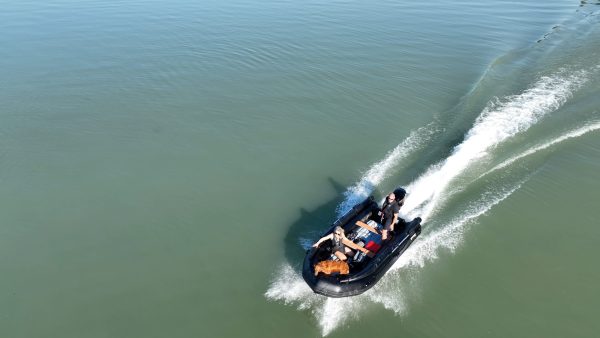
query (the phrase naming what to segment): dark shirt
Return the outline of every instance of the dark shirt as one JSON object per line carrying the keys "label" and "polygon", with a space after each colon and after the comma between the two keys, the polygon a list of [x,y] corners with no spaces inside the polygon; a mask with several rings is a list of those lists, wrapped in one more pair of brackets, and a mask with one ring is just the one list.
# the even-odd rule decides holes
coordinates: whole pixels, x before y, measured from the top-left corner
{"label": "dark shirt", "polygon": [[340,235],[339,237],[334,234],[333,233],[332,241],[335,247],[343,245],[342,244],[342,238]]}
{"label": "dark shirt", "polygon": [[396,201],[389,203],[386,201],[383,206],[381,210],[383,214],[383,219],[388,220],[392,220],[394,216],[394,215],[399,213],[400,207]]}
{"label": "dark shirt", "polygon": [[334,253],[337,251],[341,251],[339,252],[345,253],[343,242],[343,238],[341,236],[337,237],[334,233],[332,240],[333,245],[332,249],[332,253]]}

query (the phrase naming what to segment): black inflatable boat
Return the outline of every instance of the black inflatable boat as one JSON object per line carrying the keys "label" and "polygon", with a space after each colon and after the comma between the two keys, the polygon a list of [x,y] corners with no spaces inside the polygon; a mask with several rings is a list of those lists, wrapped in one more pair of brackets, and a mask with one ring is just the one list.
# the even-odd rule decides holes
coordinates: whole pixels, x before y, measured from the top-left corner
{"label": "black inflatable boat", "polygon": [[409,222],[400,219],[396,225],[392,237],[385,241],[381,241],[381,225],[375,221],[379,207],[372,196],[353,207],[350,211],[333,223],[324,236],[332,233],[336,226],[341,226],[344,230],[347,238],[355,244],[349,243],[355,247],[359,246],[366,249],[356,250],[356,255],[348,259],[349,274],[315,275],[315,266],[318,262],[335,259],[331,252],[331,240],[324,241],[319,247],[308,250],[303,265],[303,278],[315,293],[337,298],[358,295],[370,289],[388,270],[398,258],[421,233],[421,219],[418,217]]}

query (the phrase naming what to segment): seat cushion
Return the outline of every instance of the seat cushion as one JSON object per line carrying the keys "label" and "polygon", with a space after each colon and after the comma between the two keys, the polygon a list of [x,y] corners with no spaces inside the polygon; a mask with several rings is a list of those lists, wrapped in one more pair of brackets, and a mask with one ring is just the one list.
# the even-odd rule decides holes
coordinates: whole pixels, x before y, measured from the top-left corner
{"label": "seat cushion", "polygon": [[365,245],[365,248],[374,253],[377,253],[381,247],[382,246],[378,243],[372,240]]}

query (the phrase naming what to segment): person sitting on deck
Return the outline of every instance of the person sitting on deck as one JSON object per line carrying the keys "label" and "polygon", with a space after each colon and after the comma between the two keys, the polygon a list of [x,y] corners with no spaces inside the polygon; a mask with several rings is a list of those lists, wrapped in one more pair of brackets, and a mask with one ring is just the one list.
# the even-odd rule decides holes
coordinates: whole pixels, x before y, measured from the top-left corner
{"label": "person sitting on deck", "polygon": [[395,225],[398,220],[398,216],[401,205],[403,205],[404,195],[400,201],[396,201],[396,197],[394,193],[390,193],[387,197],[381,209],[378,214],[381,218],[380,222],[383,226],[382,235],[382,240],[387,240],[389,231],[393,231]]}
{"label": "person sitting on deck", "polygon": [[323,237],[316,242],[312,247],[316,248],[323,242],[329,239],[331,240],[333,244],[332,253],[342,261],[347,261],[347,255],[354,255],[353,251],[351,250],[343,244],[343,240],[348,240],[344,233],[344,229],[340,226],[336,226],[333,232]]}

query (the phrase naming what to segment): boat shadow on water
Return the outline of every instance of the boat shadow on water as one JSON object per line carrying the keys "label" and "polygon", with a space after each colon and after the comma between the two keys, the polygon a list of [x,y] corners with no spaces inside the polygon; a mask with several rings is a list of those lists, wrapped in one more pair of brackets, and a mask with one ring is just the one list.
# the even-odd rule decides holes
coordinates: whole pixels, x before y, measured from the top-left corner
{"label": "boat shadow on water", "polygon": [[302,268],[302,263],[307,251],[314,240],[315,242],[331,225],[337,218],[336,209],[343,201],[346,188],[334,179],[329,176],[328,180],[331,185],[335,189],[337,198],[330,200],[311,211],[304,208],[300,208],[300,218],[290,226],[284,238],[284,254],[287,261],[296,271],[300,272]]}

